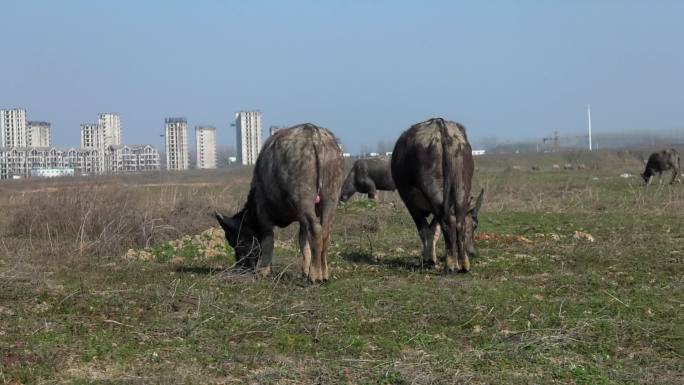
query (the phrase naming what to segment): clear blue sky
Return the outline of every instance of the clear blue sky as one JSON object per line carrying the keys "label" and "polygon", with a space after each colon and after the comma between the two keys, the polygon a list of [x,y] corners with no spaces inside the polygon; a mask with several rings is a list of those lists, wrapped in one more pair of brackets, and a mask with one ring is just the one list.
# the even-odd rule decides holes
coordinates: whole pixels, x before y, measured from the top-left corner
{"label": "clear blue sky", "polygon": [[684,1],[577,0],[573,1],[246,1],[57,1],[3,0],[0,9],[0,107],[26,107],[30,119],[52,121],[54,143],[59,146],[79,145],[79,123],[95,120],[97,112],[118,112],[122,117],[124,142],[162,145],[163,119],[169,116],[186,116],[191,124],[217,125],[220,144],[234,144],[233,113],[241,109],[261,109],[265,128],[272,124],[287,125],[309,121],[332,129],[352,153],[381,140],[389,141],[413,123],[438,115],[466,124],[471,141],[493,136],[508,138],[548,136],[551,132],[576,133],[586,129],[586,103],[592,103],[594,130],[671,129],[684,127]]}

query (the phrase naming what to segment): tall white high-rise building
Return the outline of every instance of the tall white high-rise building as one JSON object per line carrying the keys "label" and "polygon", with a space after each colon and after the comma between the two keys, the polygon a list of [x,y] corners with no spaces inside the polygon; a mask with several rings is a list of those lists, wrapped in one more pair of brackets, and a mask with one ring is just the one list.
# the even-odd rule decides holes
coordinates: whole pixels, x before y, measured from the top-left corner
{"label": "tall white high-rise building", "polygon": [[103,146],[106,147],[113,145],[121,145],[122,137],[120,116],[116,114],[110,113],[98,113],[98,124],[102,131]]}
{"label": "tall white high-rise building", "polygon": [[27,147],[51,147],[51,125],[49,122],[41,121],[27,121]]}
{"label": "tall white high-rise building", "polygon": [[216,128],[212,126],[195,126],[196,137],[197,169],[212,169],[216,168],[216,143],[215,138],[216,132]]}
{"label": "tall white high-rise building", "polygon": [[1,139],[0,146],[9,148],[14,147],[27,147],[27,134],[26,127],[27,123],[26,118],[26,110],[21,108],[15,108],[17,109],[0,110],[0,131]]}
{"label": "tall white high-rise building", "polygon": [[236,140],[238,155],[238,162],[244,165],[251,165],[255,164],[261,147],[262,127],[262,115],[260,111],[241,111],[235,114]]}
{"label": "tall white high-rise building", "polygon": [[187,120],[184,118],[165,118],[165,133],[166,155],[166,166],[168,170],[184,170],[188,169],[189,163],[189,158],[187,140]]}
{"label": "tall white high-rise building", "polygon": [[98,148],[98,149],[102,147],[102,131],[97,123],[85,123],[80,125],[81,133],[81,148]]}

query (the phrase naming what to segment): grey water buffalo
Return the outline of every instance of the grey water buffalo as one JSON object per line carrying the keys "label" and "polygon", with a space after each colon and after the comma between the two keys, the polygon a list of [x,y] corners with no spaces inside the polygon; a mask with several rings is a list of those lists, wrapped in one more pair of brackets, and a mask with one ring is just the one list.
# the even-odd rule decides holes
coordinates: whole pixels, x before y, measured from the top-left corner
{"label": "grey water buffalo", "polygon": [[270,275],[274,243],[274,226],[285,227],[295,221],[299,223],[299,243],[303,257],[302,272],[312,282],[326,281],[329,277],[326,255],[333,220],[341,189],[344,172],[343,154],[331,131],[308,123],[280,130],[265,142],[256,162],[247,201],[238,213],[230,217],[216,212],[216,218],[224,231],[228,242],[235,251],[238,266],[254,270],[261,275]]}
{"label": "grey water buffalo", "polygon": [[391,174],[389,159],[383,158],[358,159],[353,165],[343,184],[340,199],[341,202],[345,202],[350,199],[353,194],[358,193],[368,194],[369,199],[375,199],[377,190],[388,191],[392,191],[396,189]]}
{"label": "grey water buffalo", "polygon": [[[399,137],[394,148],[391,161],[391,170],[397,190],[415,223],[423,246],[423,263],[430,265],[436,265],[436,256],[435,249],[441,227],[446,242],[446,256],[445,271],[450,274],[457,271],[466,272],[470,270],[469,256],[476,253],[473,236],[478,223],[478,212],[482,203],[483,191],[481,191],[474,206],[470,195],[474,164],[471,147],[468,141],[464,127],[457,123],[439,118],[435,118],[412,126]],[[431,214],[432,218],[428,225],[427,219]]]}
{"label": "grey water buffalo", "polygon": [[681,168],[680,157],[678,153],[675,149],[665,149],[660,151],[652,153],[649,157],[646,164],[645,170],[641,175],[644,181],[647,185],[650,184],[652,178],[656,173],[661,177],[663,172],[671,169],[673,170],[672,177],[670,184],[672,184],[676,181],[680,181],[679,178]]}

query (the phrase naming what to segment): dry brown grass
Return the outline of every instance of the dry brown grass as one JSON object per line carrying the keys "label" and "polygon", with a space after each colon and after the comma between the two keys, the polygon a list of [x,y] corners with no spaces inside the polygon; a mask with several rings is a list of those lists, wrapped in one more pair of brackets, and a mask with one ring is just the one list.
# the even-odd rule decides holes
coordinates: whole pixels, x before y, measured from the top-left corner
{"label": "dry brown grass", "polygon": [[[187,234],[194,234],[214,225],[213,210],[235,211],[243,200],[249,170],[237,169],[199,177],[195,173],[146,176],[93,178],[72,178],[68,180],[40,180],[9,183],[1,188],[6,192],[0,200],[3,216],[0,222],[0,236],[15,243],[7,254],[20,254],[17,250],[26,247],[40,254],[54,256],[91,256],[120,255],[130,248],[144,248],[160,244]],[[215,179],[210,183],[206,182],[208,178]]]}

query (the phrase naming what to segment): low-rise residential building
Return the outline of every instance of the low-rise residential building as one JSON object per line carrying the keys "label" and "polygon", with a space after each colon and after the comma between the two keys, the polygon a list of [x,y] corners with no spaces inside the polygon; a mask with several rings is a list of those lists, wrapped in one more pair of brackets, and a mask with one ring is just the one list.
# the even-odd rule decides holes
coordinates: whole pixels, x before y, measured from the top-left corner
{"label": "low-rise residential building", "polygon": [[[6,148],[0,147],[0,179],[11,179],[17,177],[31,177],[36,170],[61,169],[73,169],[75,175],[96,175],[108,173],[119,174],[159,170],[159,152],[150,145],[132,145],[108,146],[103,153],[99,148],[77,148],[59,149],[52,147],[20,147]],[[107,168],[102,168],[102,159]]]}
{"label": "low-rise residential building", "polygon": [[149,145],[115,145],[110,146],[106,149],[105,158],[106,168],[110,174],[133,173],[159,170],[160,166],[160,154],[155,148]]}

